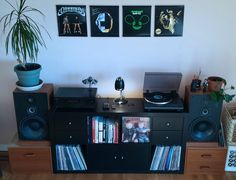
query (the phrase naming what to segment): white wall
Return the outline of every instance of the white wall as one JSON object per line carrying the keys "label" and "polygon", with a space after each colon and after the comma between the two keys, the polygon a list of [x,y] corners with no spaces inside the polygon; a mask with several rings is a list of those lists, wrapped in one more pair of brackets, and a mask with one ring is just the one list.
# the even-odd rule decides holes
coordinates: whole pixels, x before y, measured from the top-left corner
{"label": "white wall", "polygon": [[[210,75],[216,75],[224,77],[228,80],[229,84],[236,84],[236,72],[235,68],[236,53],[235,49],[236,39],[235,31],[236,27],[236,14],[235,10],[236,4],[236,0],[229,0],[225,1],[219,0],[181,0],[177,1],[169,0],[151,0],[147,1],[139,0],[134,1],[120,0],[113,1],[109,0],[56,0],[52,1],[44,0],[37,1],[29,0],[29,3],[44,12],[46,16],[44,23],[53,39],[46,38],[47,46],[46,50],[42,49],[38,61],[43,67],[41,78],[46,82],[51,82],[57,85],[75,85],[82,86],[81,80],[91,75],[99,81],[98,86],[98,92],[102,97],[111,96],[115,96],[118,94],[114,89],[114,81],[119,75],[124,78],[126,85],[125,93],[127,97],[142,97],[142,92],[144,72],[151,71],[178,71],[183,73],[180,93],[183,95],[184,85],[189,84],[194,74],[197,74],[200,68],[202,69],[202,80]],[[56,9],[56,4],[87,5],[120,5],[120,38],[100,38],[90,37],[89,12],[87,8],[88,31],[89,37],[59,37],[57,29]],[[121,5],[152,5],[152,17],[154,17],[154,6],[159,4],[168,5],[185,5],[184,24],[184,28],[183,37],[153,37],[154,20],[152,19],[151,37],[122,37],[122,10]],[[0,58],[0,143],[5,143],[9,142],[16,128],[12,95],[15,83],[17,79],[12,69],[15,63],[15,58],[10,55],[5,57],[3,43],[3,39],[1,36]],[[9,9],[5,2],[1,0],[0,5],[0,18]]]}

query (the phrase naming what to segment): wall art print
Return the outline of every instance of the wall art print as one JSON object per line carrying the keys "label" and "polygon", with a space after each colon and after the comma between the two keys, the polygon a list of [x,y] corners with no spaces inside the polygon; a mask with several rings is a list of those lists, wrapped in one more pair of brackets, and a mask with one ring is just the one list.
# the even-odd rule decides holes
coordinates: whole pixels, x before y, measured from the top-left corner
{"label": "wall art print", "polygon": [[123,36],[130,37],[145,37],[150,36],[151,17],[151,6],[123,6]]}
{"label": "wall art print", "polygon": [[180,5],[176,6],[156,6],[155,9],[155,21],[154,36],[182,36],[183,32],[184,13],[184,6]]}
{"label": "wall art print", "polygon": [[91,36],[96,37],[119,37],[119,6],[90,6],[91,30]]}
{"label": "wall art print", "polygon": [[86,13],[86,6],[76,5],[57,5],[56,8],[57,12],[58,28],[59,36],[87,36],[87,32]]}

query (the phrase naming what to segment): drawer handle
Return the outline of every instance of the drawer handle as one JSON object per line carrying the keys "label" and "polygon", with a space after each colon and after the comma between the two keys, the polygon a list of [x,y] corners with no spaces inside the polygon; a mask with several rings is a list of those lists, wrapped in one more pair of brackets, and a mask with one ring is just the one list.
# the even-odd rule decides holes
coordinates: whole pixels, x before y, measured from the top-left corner
{"label": "drawer handle", "polygon": [[23,155],[26,157],[35,157],[37,155],[33,153],[27,153]]}
{"label": "drawer handle", "polygon": [[210,154],[202,154],[201,157],[204,158],[211,158],[213,156]]}
{"label": "drawer handle", "polygon": [[74,137],[71,135],[70,134],[69,139],[72,139]]}
{"label": "drawer handle", "polygon": [[167,136],[164,138],[168,140],[170,138]]}
{"label": "drawer handle", "polygon": [[168,123],[167,121],[166,126],[169,127],[170,125],[169,121]]}
{"label": "drawer handle", "polygon": [[68,121],[68,126],[71,126],[72,124],[71,120],[69,123]]}
{"label": "drawer handle", "polygon": [[200,166],[200,170],[209,169],[211,168],[208,166]]}

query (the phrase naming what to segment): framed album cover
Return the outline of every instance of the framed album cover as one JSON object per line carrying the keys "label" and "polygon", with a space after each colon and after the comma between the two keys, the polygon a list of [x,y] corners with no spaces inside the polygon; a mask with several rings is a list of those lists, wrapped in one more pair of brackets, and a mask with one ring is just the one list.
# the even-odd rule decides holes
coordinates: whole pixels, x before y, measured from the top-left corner
{"label": "framed album cover", "polygon": [[130,37],[146,37],[150,36],[151,17],[151,6],[123,6],[123,36]]}
{"label": "framed album cover", "polygon": [[86,12],[86,6],[74,5],[57,5],[56,8],[57,14],[58,28],[59,36],[87,36],[87,31]]}
{"label": "framed album cover", "polygon": [[155,9],[155,21],[154,36],[182,36],[183,32],[184,13],[184,6],[180,5],[178,6],[156,6]]}
{"label": "framed album cover", "polygon": [[119,6],[90,6],[91,30],[91,36],[96,37],[119,37]]}
{"label": "framed album cover", "polygon": [[125,143],[149,143],[150,141],[149,134],[150,136],[150,118],[148,117],[122,117],[122,142]]}

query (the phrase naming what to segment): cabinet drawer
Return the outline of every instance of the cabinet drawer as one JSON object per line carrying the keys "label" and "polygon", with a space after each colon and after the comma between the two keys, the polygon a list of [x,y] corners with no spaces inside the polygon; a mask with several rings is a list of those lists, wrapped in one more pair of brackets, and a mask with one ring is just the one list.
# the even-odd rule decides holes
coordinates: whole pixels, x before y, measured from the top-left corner
{"label": "cabinet drawer", "polygon": [[213,162],[220,161],[225,161],[226,153],[226,152],[219,149],[189,149],[188,152],[188,160],[191,161],[205,161],[203,162],[209,161]]}
{"label": "cabinet drawer", "polygon": [[152,131],[151,134],[151,143],[154,144],[171,145],[177,145],[182,143],[182,132],[180,131]]}
{"label": "cabinet drawer", "polygon": [[211,173],[215,174],[224,173],[225,161],[217,162],[205,161],[207,162],[195,161],[188,161],[185,165],[185,173],[190,174],[207,174]]}
{"label": "cabinet drawer", "polygon": [[219,148],[218,143],[199,143],[195,142],[197,143],[187,143],[186,149],[185,164],[185,173],[193,174],[200,173],[202,174],[207,173],[214,173],[212,174],[219,173],[223,173],[224,171],[226,155],[226,148],[224,147],[220,147]]}
{"label": "cabinet drawer", "polygon": [[87,121],[86,122],[86,117],[83,116],[77,113],[56,112],[53,118],[54,120],[55,128],[58,129],[62,129],[67,130],[65,129],[71,130],[75,129],[79,130],[86,129],[86,125]]}
{"label": "cabinet drawer", "polygon": [[121,145],[105,144],[101,145],[98,144],[94,145],[89,145],[88,148],[88,167],[91,171],[98,172],[104,171],[104,170],[108,172],[122,172],[126,171],[130,172],[135,171],[146,171],[149,169],[150,163],[150,156],[151,152],[150,145],[144,144],[138,145],[140,144],[125,144]]}
{"label": "cabinet drawer", "polygon": [[67,144],[70,143],[81,144],[85,144],[87,143],[87,139],[86,130],[82,130],[84,131],[57,131],[55,135],[55,143],[59,144],[63,143]]}
{"label": "cabinet drawer", "polygon": [[167,117],[169,118],[161,117],[153,117],[153,121],[152,130],[182,130],[183,124],[183,118],[179,117]]}
{"label": "cabinet drawer", "polygon": [[51,153],[50,147],[23,147],[13,147],[8,149],[10,166],[13,173],[50,173],[52,172]]}

